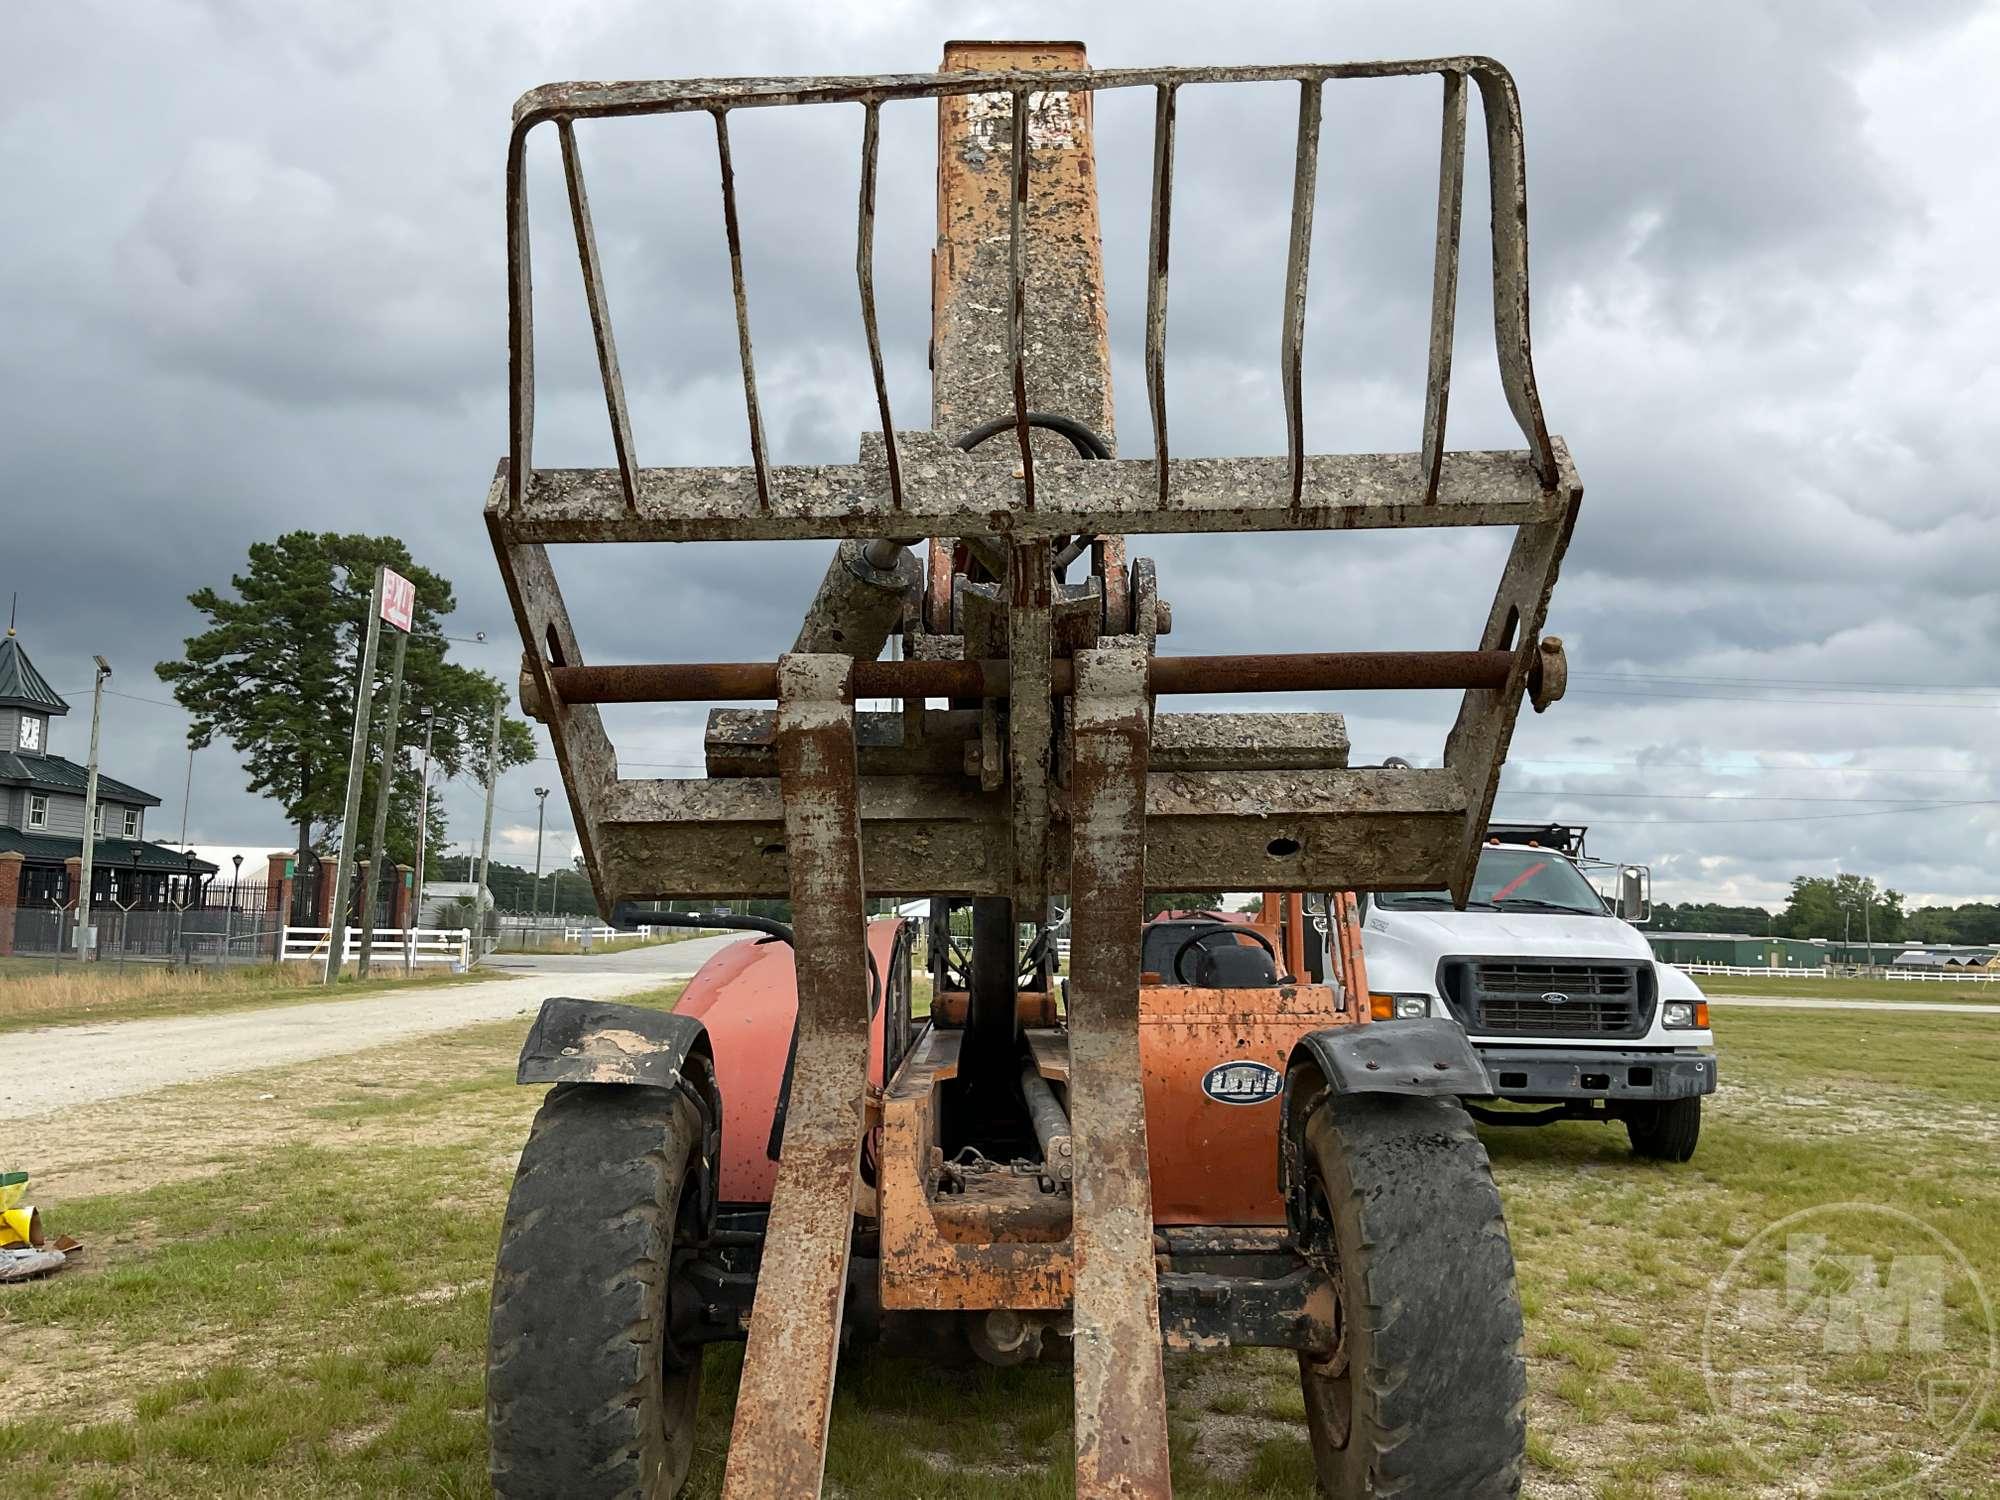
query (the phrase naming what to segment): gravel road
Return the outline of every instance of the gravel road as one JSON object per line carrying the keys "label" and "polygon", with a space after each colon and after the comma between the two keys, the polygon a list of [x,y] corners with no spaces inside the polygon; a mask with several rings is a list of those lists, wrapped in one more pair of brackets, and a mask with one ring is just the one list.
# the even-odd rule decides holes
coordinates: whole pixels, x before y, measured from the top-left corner
{"label": "gravel road", "polygon": [[182,1017],[46,1028],[9,1034],[4,1041],[5,1066],[0,1069],[0,1120],[34,1116],[186,1082],[373,1047],[401,1039],[515,1015],[528,1016],[551,994],[610,999],[692,975],[713,952],[743,936],[731,934],[607,955],[509,956],[491,967],[502,977],[427,990],[384,992],[379,996]]}

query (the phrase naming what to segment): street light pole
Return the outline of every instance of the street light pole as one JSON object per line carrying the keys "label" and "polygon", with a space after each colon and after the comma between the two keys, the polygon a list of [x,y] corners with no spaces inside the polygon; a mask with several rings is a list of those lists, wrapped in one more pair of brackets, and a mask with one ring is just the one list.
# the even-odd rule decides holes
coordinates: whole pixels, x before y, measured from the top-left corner
{"label": "street light pole", "polygon": [[484,827],[480,846],[475,896],[476,910],[480,915],[479,930],[483,936],[485,906],[487,901],[493,816],[499,771],[498,752],[504,699],[495,697],[487,752]]}
{"label": "street light pole", "polygon": [[240,870],[244,857],[239,853],[231,856],[234,870],[230,905],[225,920],[224,963],[228,961],[233,946],[234,924],[240,901]]}
{"label": "street light pole", "polygon": [[413,929],[406,944],[405,961],[406,972],[414,972],[414,929],[422,924],[427,848],[428,816],[432,749],[435,725],[435,709],[427,705],[419,712],[425,723],[424,754],[417,831]]}
{"label": "street light pole", "polygon": [[542,871],[543,847],[546,801],[550,788],[538,787],[533,790],[538,799],[537,839],[534,883],[532,887],[532,914],[538,918],[540,911],[540,901],[539,882]]}
{"label": "street light pole", "polygon": [[104,657],[98,654],[94,658],[96,672],[88,763],[78,904],[77,957],[80,963],[89,957],[89,946],[96,832],[101,707],[105,681],[113,671]]}

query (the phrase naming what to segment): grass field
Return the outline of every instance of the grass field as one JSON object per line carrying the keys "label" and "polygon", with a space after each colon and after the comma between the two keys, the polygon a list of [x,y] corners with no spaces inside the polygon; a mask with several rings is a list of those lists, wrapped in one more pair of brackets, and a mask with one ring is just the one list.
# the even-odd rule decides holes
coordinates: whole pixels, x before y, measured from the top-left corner
{"label": "grass field", "polygon": [[[0,1167],[28,1167],[51,1227],[89,1241],[86,1263],[45,1283],[0,1290],[0,1468],[11,1496],[485,1495],[481,1373],[490,1260],[513,1163],[539,1092],[511,1084],[518,1021],[102,1105],[87,1118],[13,1122]],[[1831,1432],[1867,1435],[1890,1461],[1928,1451],[1904,1358],[1868,1353],[1828,1365],[1820,1388],[1827,1407],[1788,1426],[1736,1435],[1712,1407],[1700,1368],[1709,1291],[1764,1227],[1803,1208],[1857,1199],[1914,1214],[1950,1238],[1996,1293],[2000,1281],[2000,1017],[1735,1011],[1719,1018],[1724,1080],[1693,1163],[1672,1168],[1635,1163],[1614,1127],[1486,1132],[1519,1260],[1531,1377],[1529,1495],[1610,1499],[1809,1495],[1813,1448]],[[829,1495],[1048,1498],[1069,1494],[1070,1390],[1060,1367],[947,1370],[880,1357],[848,1361],[834,1402]],[[1177,1495],[1218,1500],[1311,1493],[1297,1381],[1287,1356],[1248,1351],[1170,1359]],[[1990,1407],[1967,1443],[1905,1495],[1990,1496],[2000,1458],[2000,1407]],[[692,1496],[717,1494],[739,1354],[711,1350]],[[1955,1336],[1977,1324],[1978,1308],[1957,1298],[1940,1311]]]}
{"label": "grass field", "polygon": [[107,965],[45,964],[40,960],[0,961],[0,1033],[29,1027],[102,1022],[360,997],[389,990],[450,984],[492,976],[420,970],[413,978],[398,973],[364,981],[345,976],[331,990],[319,982],[317,971],[305,964],[265,964],[226,969],[175,969],[162,965],[134,965],[125,970]]}
{"label": "grass field", "polygon": [[1804,997],[1992,1004],[2000,1007],[2000,982],[1897,981],[1884,979],[1833,977],[1820,979],[1798,978],[1772,978],[1698,974],[1690,976],[1706,994],[1787,997]]}

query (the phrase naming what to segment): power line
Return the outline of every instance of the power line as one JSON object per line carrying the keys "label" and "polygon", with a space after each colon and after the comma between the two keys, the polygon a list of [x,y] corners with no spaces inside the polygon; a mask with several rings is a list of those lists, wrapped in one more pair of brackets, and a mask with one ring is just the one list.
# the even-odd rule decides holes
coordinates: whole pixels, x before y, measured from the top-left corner
{"label": "power line", "polygon": [[1581,798],[1585,799],[1608,798],[1656,800],[1692,800],[1710,802],[1760,802],[1863,803],[1915,805],[1929,805],[1936,801],[1934,797],[1901,798],[1858,796],[1835,797],[1762,794],[1744,794],[1716,796],[1701,792],[1673,793],[1557,788],[1546,789],[1503,787],[1502,792],[1507,794]]}
{"label": "power line", "polygon": [[[1726,818],[1593,820],[1594,826],[1621,826],[1642,827],[1787,823],[1896,815],[1909,815],[1940,810],[2000,806],[2000,800],[1974,800],[1936,803],[1917,807],[1895,807],[1853,812],[1746,818]],[[1503,791],[1500,795],[1516,797],[1535,794]]]}
{"label": "power line", "polygon": [[[1789,774],[1794,773],[1884,775],[1944,775],[1976,779],[1990,775],[1988,771],[1963,768],[1848,766],[1809,766],[1737,765],[1690,761],[1591,760],[1509,756],[1509,767],[1536,765],[1620,768],[1655,770],[1676,769],[1695,770],[1721,776],[1749,773]],[[1735,753],[1800,753],[1792,751],[1721,751],[1724,755]]]}
{"label": "power line", "polygon": [[[106,688],[107,695],[152,705],[186,711],[180,703],[165,700],[157,700],[113,689]],[[70,690],[57,690],[57,695],[61,697],[80,696],[94,689],[88,688]]]}

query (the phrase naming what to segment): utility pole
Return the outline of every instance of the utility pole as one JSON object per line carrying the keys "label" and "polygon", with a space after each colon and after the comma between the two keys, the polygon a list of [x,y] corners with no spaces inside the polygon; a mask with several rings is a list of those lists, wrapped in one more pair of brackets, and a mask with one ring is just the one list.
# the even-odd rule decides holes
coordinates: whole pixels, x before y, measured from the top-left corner
{"label": "utility pole", "polygon": [[1874,958],[1872,946],[1872,887],[1863,885],[1864,941],[1867,946],[1869,969],[1874,968]]}
{"label": "utility pole", "polygon": [[493,708],[487,754],[484,823],[478,866],[475,906],[480,916],[482,935],[485,904],[489,897],[488,886],[492,829],[498,773],[498,746],[504,699],[496,696]]}
{"label": "utility pole", "polygon": [[[427,849],[428,817],[432,749],[435,725],[435,710],[427,706],[420,712],[426,723],[422,780],[418,815],[417,850],[412,928],[422,925]],[[405,959],[405,972],[412,972],[414,967],[414,931],[406,942]]]}
{"label": "utility pole", "polygon": [[533,790],[538,799],[538,814],[535,871],[532,905],[534,915],[538,918],[540,911],[540,901],[539,882],[542,870],[543,842],[546,801],[550,788],[538,787]]}
{"label": "utility pole", "polygon": [[196,747],[190,744],[189,749],[183,801],[183,815],[180,830],[179,848],[185,850],[187,843],[187,833],[191,792],[192,771]]}
{"label": "utility pole", "polygon": [[358,956],[358,976],[364,978],[369,974],[376,921],[377,898],[385,856],[385,842],[389,807],[396,767],[397,740],[408,633],[398,632],[392,658],[390,694],[385,718],[375,811],[368,857],[367,889],[363,898],[361,947]]}
{"label": "utility pole", "polygon": [[96,834],[99,753],[102,700],[105,682],[113,670],[101,654],[94,657],[96,669],[84,815],[84,832],[80,865],[80,889],[77,895],[78,919],[76,946],[78,961],[83,962],[89,958],[92,895]]}
{"label": "utility pole", "polygon": [[366,760],[375,666],[387,567],[378,565],[369,601],[356,693],[348,782],[345,798],[335,886],[329,906],[330,927],[324,983],[336,983],[344,963],[349,881],[354,873],[356,828],[360,815],[363,768]]}

